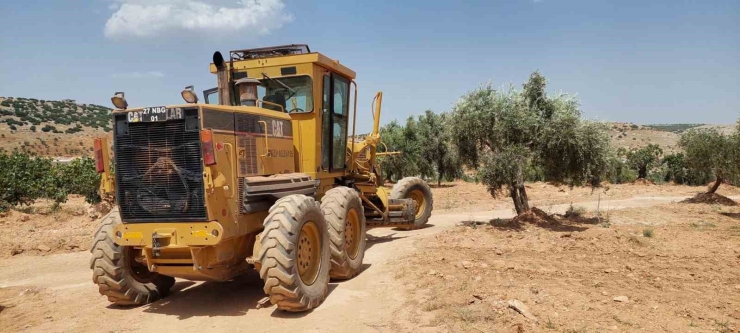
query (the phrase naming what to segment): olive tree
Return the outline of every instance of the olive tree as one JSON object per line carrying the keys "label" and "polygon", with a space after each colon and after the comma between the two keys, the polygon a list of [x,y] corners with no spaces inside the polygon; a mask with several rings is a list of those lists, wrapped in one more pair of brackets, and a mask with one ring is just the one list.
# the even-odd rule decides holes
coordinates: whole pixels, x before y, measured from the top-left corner
{"label": "olive tree", "polygon": [[631,167],[638,172],[638,179],[647,177],[648,170],[655,166],[660,161],[660,157],[664,151],[656,144],[649,144],[648,146],[640,147],[642,148],[630,150],[627,154],[627,160]]}
{"label": "olive tree", "polygon": [[737,180],[739,175],[738,164],[740,164],[740,156],[738,144],[740,144],[739,135],[737,132],[733,135],[724,135],[717,130],[713,129],[693,129],[683,133],[679,141],[679,145],[684,151],[686,164],[691,172],[711,175],[714,179],[713,185],[708,189],[707,193],[715,193],[723,181],[728,180]]}
{"label": "olive tree", "polygon": [[401,152],[401,155],[389,155],[381,157],[379,160],[385,179],[389,181],[400,179],[406,176],[419,174],[420,154],[419,134],[417,132],[417,123],[413,117],[409,117],[406,122],[405,126],[402,126],[395,120],[384,126],[380,130],[380,134],[382,141],[385,145],[381,145],[378,149],[379,152],[384,152],[386,148],[392,152]]}
{"label": "olive tree", "polygon": [[562,93],[550,98],[546,93],[546,79],[538,72],[534,72],[519,92],[512,85],[496,91],[489,84],[469,92],[460,98],[453,109],[450,121],[453,139],[461,161],[471,168],[479,169],[480,178],[494,198],[504,192],[512,197],[516,212],[520,215],[531,210],[524,182],[526,169],[530,168],[542,170],[547,181],[567,182],[574,185],[587,183],[593,185],[598,185],[608,166],[609,158],[609,139],[603,124],[582,121],[578,101]]}
{"label": "olive tree", "polygon": [[451,144],[450,133],[446,125],[448,118],[447,113],[437,114],[427,109],[424,114],[418,117],[418,131],[420,143],[420,159],[419,163],[420,173],[425,177],[436,176],[438,185],[441,185],[442,179],[453,179],[459,177],[462,173],[462,167]]}

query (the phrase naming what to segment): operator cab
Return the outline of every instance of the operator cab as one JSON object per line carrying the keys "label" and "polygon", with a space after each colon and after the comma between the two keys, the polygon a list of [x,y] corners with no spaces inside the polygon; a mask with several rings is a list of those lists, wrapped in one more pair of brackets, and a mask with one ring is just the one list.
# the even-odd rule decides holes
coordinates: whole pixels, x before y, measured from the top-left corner
{"label": "operator cab", "polygon": [[[313,85],[310,76],[302,75],[274,78],[269,76],[263,75],[263,79],[254,80],[256,87],[256,99],[260,101],[265,102],[262,106],[263,108],[278,111],[284,110],[289,113],[300,113],[313,111]],[[211,88],[203,92],[206,104],[211,104],[215,105],[219,104],[218,92],[218,88]],[[249,90],[253,89],[250,84],[237,84],[237,88],[240,92],[239,97],[245,93],[250,94]],[[250,99],[240,99],[241,106],[255,106],[255,104],[249,103]]]}

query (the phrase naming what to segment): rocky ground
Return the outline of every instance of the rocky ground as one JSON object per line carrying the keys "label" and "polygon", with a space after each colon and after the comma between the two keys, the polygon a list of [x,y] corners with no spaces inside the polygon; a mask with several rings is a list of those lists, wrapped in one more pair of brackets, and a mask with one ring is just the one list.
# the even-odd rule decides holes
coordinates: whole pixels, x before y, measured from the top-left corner
{"label": "rocky ground", "polygon": [[503,220],[457,227],[418,241],[416,254],[397,263],[399,281],[410,286],[406,318],[433,331],[525,332],[536,331],[569,332],[736,332],[740,325],[740,209],[698,204],[671,203],[653,207],[616,210],[607,218],[589,214],[544,224],[510,224]]}

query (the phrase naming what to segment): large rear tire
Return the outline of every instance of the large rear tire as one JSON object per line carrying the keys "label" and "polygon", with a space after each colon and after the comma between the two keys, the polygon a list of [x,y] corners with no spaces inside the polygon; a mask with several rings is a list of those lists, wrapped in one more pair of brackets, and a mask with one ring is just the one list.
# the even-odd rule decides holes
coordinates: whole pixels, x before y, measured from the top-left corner
{"label": "large rear tire", "polygon": [[413,226],[407,227],[402,227],[402,229],[411,230],[420,228],[427,223],[431,215],[433,208],[433,199],[431,190],[427,183],[421,179],[416,177],[406,177],[397,182],[392,189],[390,197],[392,199],[412,199],[416,203],[415,218]]}
{"label": "large rear tire", "polygon": [[119,212],[116,207],[101,220],[101,224],[95,234],[91,249],[92,257],[90,261],[90,267],[93,271],[93,282],[98,285],[100,294],[106,296],[110,302],[120,305],[140,305],[149,303],[166,296],[175,282],[174,278],[149,271],[146,265],[135,261],[138,250],[131,247],[122,247],[117,245],[114,240],[114,227],[120,223]]}
{"label": "large rear tire", "polygon": [[316,307],[324,301],[328,291],[330,255],[327,226],[322,212],[314,198],[303,195],[291,195],[280,199],[270,208],[268,217],[264,221],[264,228],[259,255],[261,265],[260,275],[265,283],[264,291],[270,298],[271,304],[276,304],[278,309],[294,312],[306,311]]}
{"label": "large rear tire", "polygon": [[350,279],[358,274],[361,269],[366,247],[366,226],[363,208],[359,194],[354,190],[347,187],[336,187],[326,192],[321,202],[321,208],[328,225],[331,254],[331,261],[330,278],[340,280]]}

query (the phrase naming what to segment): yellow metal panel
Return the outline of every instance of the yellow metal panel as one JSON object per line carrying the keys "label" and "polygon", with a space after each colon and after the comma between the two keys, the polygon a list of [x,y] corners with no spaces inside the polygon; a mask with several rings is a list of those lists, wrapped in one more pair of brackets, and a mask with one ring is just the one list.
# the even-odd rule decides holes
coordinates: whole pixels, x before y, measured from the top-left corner
{"label": "yellow metal panel", "polygon": [[[171,244],[181,246],[199,246],[212,245],[216,244],[224,238],[224,228],[219,222],[175,222],[173,223],[132,223],[120,224],[115,227],[116,243],[122,246],[137,246],[152,247],[152,236],[157,233],[161,235],[168,234],[175,239],[162,241]],[[218,236],[213,236],[213,230],[217,230]],[[205,237],[202,237],[205,232]]]}

